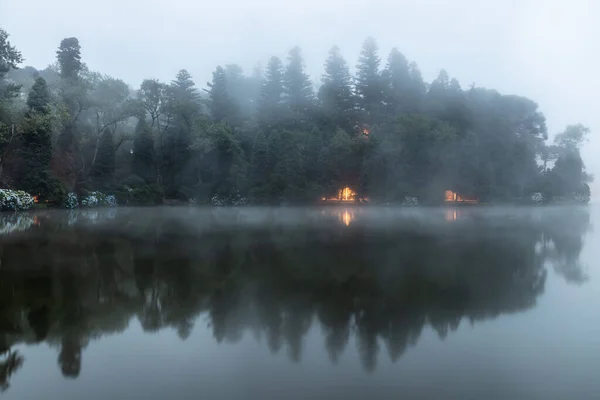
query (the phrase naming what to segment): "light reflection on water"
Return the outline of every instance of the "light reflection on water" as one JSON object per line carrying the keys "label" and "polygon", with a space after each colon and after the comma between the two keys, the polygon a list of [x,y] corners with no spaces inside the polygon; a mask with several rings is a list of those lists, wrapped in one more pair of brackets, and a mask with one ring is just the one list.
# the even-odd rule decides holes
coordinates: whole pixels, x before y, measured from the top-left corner
{"label": "light reflection on water", "polygon": [[[597,317],[599,284],[594,278],[595,249],[589,209],[559,209],[381,209],[354,207],[326,207],[314,210],[233,209],[207,210],[181,209],[149,209],[87,210],[2,216],[6,234],[0,238],[0,385],[6,398],[177,398],[205,396],[226,398],[369,398],[420,398],[589,398],[598,389],[594,375],[600,366],[600,324]],[[549,348],[559,361],[547,363]]]}

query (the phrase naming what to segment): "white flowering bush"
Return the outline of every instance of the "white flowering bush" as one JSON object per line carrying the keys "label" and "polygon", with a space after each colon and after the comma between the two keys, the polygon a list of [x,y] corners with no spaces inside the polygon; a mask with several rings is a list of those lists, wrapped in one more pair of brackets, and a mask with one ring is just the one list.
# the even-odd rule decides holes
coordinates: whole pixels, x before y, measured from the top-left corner
{"label": "white flowering bush", "polygon": [[64,207],[71,210],[77,208],[79,204],[78,196],[75,193],[71,192],[69,192],[65,200]]}
{"label": "white flowering bush", "polygon": [[417,206],[419,205],[419,201],[417,197],[412,197],[406,196],[403,201],[402,205],[405,206]]}
{"label": "white flowering bush", "polygon": [[32,208],[34,204],[34,198],[29,194],[23,191],[14,190],[6,189],[0,189],[0,211],[19,211],[28,210]]}
{"label": "white flowering bush", "polygon": [[575,193],[573,197],[574,197],[575,201],[586,204],[590,202],[591,197],[589,193]]}
{"label": "white flowering bush", "polygon": [[544,201],[544,196],[542,193],[538,192],[531,194],[531,201],[535,204],[542,204]]}
{"label": "white flowering bush", "polygon": [[97,207],[99,203],[98,197],[97,197],[92,193],[96,193],[94,192],[93,192],[88,195],[82,198],[81,202],[81,206],[89,208]]}
{"label": "white flowering bush", "polygon": [[86,196],[82,198],[81,203],[82,206],[87,208],[102,207],[102,206],[115,207],[117,206],[117,200],[115,196],[111,194],[112,195],[107,195],[101,192],[97,191],[92,191],[94,192],[89,192]]}
{"label": "white flowering bush", "polygon": [[111,194],[112,195],[107,195],[105,199],[105,204],[110,207],[116,207],[117,205],[117,200],[115,196]]}
{"label": "white flowering bush", "polygon": [[241,196],[239,192],[226,196],[218,195],[214,195],[211,199],[210,203],[214,206],[221,206],[234,205],[232,206],[246,205],[248,202],[246,197]]}

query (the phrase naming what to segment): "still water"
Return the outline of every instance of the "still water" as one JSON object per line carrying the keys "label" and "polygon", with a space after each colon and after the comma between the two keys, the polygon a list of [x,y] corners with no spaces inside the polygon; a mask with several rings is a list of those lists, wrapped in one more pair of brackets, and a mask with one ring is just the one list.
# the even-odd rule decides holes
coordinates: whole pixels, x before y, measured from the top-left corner
{"label": "still water", "polygon": [[87,210],[0,215],[0,397],[8,399],[177,399],[181,398],[274,399],[292,398],[453,399],[591,399],[600,397],[600,235],[592,229],[600,220],[600,208],[493,208],[391,209],[330,207],[319,209],[222,209],[166,208]]}

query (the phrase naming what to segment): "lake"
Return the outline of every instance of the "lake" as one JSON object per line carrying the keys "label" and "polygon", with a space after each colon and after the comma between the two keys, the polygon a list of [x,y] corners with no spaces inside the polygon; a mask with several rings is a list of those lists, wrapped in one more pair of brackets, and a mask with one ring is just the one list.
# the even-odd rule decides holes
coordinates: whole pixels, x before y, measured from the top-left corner
{"label": "lake", "polygon": [[429,208],[331,208],[160,208],[48,211],[26,214],[0,214],[0,397],[8,399],[166,399],[193,398],[260,399],[307,398],[376,399],[596,399],[600,390],[600,234],[592,229],[600,223],[600,209],[589,207],[492,208],[488,207]]}

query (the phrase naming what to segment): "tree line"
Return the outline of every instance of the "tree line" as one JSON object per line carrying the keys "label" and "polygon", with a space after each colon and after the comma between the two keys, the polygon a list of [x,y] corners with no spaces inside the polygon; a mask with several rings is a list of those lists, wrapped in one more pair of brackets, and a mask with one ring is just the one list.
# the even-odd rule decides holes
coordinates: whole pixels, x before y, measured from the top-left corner
{"label": "tree line", "polygon": [[54,203],[72,192],[99,190],[118,194],[135,190],[138,198],[159,202],[163,199],[194,200],[200,203],[302,204],[337,195],[340,188],[349,187],[360,196],[376,202],[402,202],[407,196],[416,197],[423,203],[442,203],[446,189],[487,203],[528,199],[537,192],[547,201],[562,199],[589,201],[589,180],[580,152],[590,130],[581,124],[570,125],[549,142],[545,118],[534,101],[515,95],[506,95],[473,85],[466,90],[443,69],[432,83],[425,82],[416,63],[410,61],[395,48],[383,62],[376,40],[369,38],[363,44],[354,77],[338,46],[330,49],[319,88],[312,87],[299,46],[291,49],[285,61],[273,56],[264,69],[257,68],[248,76],[236,63],[217,67],[205,89],[199,90],[187,70],[180,70],[170,83],[146,78],[136,91],[121,80],[88,69],[82,60],[80,42],[74,37],[62,39],[53,65],[39,71],[31,67],[18,68],[23,61],[21,53],[9,42],[7,33],[0,29],[0,177],[1,186],[24,190]]}

